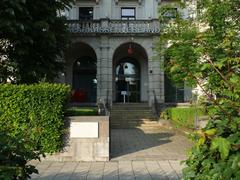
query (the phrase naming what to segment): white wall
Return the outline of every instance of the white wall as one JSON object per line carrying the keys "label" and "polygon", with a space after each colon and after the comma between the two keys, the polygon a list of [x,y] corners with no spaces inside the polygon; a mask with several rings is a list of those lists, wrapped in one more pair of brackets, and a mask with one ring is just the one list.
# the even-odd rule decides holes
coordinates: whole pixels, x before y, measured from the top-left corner
{"label": "white wall", "polygon": [[140,4],[138,0],[121,0],[117,3],[113,0],[100,0],[98,5],[94,0],[90,1],[84,0],[86,1],[76,1],[75,5],[73,5],[72,9],[70,9],[68,13],[65,13],[69,16],[68,19],[74,20],[78,20],[79,11],[78,7],[94,7],[94,19],[100,19],[104,18],[115,19],[121,19],[121,7],[135,7],[136,9],[136,19],[156,19],[157,17],[158,1],[154,0],[142,0],[142,4],[141,2]]}

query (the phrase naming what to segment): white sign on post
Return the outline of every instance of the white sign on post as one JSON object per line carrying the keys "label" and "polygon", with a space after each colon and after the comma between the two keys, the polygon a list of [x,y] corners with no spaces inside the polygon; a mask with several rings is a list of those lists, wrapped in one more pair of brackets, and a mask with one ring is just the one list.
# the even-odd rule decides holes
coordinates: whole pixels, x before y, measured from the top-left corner
{"label": "white sign on post", "polygon": [[121,95],[127,95],[127,92],[125,91],[121,91]]}
{"label": "white sign on post", "polygon": [[123,98],[125,104],[126,100],[127,91],[121,91],[121,95],[123,95]]}

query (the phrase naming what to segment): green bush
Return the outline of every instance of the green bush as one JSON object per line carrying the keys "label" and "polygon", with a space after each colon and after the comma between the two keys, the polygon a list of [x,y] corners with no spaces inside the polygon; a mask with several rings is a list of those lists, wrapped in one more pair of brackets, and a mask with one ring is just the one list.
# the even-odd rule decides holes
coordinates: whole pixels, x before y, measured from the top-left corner
{"label": "green bush", "polygon": [[64,109],[68,99],[70,90],[69,86],[61,84],[57,84],[39,83],[41,84],[27,85],[0,84],[0,126],[10,134],[14,138],[20,133],[25,132],[26,136],[31,141],[35,142],[35,144],[28,147],[33,150],[42,150],[43,152],[50,153],[55,152],[61,149],[63,143],[61,138],[64,132]]}
{"label": "green bush", "polygon": [[69,116],[97,116],[98,114],[97,108],[91,107],[70,107],[72,108],[68,108],[66,111],[66,115]]}
{"label": "green bush", "polygon": [[0,179],[5,180],[20,179],[24,180],[30,178],[30,175],[34,173],[38,173],[37,169],[33,166],[26,163],[31,160],[36,159],[40,160],[39,156],[41,155],[40,151],[33,151],[27,148],[27,146],[28,146],[34,142],[30,142],[23,138],[23,136],[19,134],[15,137],[14,138],[7,133],[2,130],[1,129],[0,136]]}
{"label": "green bush", "polygon": [[171,120],[174,126],[178,128],[184,128],[193,129],[194,127],[194,123],[196,114],[197,112],[197,116],[201,116],[204,115],[204,111],[202,108],[188,107],[185,108],[181,107],[180,108],[176,107],[177,108],[170,108],[166,109],[163,113],[166,118],[167,116],[167,119]]}

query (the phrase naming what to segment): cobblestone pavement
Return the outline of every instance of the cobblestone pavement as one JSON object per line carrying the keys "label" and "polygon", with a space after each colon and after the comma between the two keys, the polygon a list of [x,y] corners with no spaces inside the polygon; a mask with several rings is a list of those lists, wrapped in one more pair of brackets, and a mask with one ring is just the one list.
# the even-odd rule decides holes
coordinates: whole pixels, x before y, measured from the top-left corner
{"label": "cobblestone pavement", "polygon": [[185,159],[186,150],[190,148],[191,144],[187,139],[187,138],[179,134],[176,134],[172,131],[166,129],[145,131],[137,129],[121,129],[117,130],[112,130],[111,133],[112,142],[111,147],[111,151],[112,158],[110,162],[52,162],[44,161],[40,162],[36,161],[31,162],[31,164],[35,165],[39,171],[39,175],[33,175],[31,178],[41,180],[83,180],[95,180],[99,179],[104,180],[163,180],[167,179],[171,180],[180,179],[181,175],[182,165],[180,165],[180,161]]}

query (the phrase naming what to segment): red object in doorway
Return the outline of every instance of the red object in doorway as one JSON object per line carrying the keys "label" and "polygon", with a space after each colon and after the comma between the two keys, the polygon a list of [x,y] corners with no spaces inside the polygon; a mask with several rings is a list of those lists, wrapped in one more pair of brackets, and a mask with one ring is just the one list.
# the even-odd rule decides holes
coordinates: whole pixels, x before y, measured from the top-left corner
{"label": "red object in doorway", "polygon": [[74,102],[86,102],[87,96],[87,95],[86,91],[82,90],[75,90],[73,94],[73,99],[72,97],[73,101]]}

